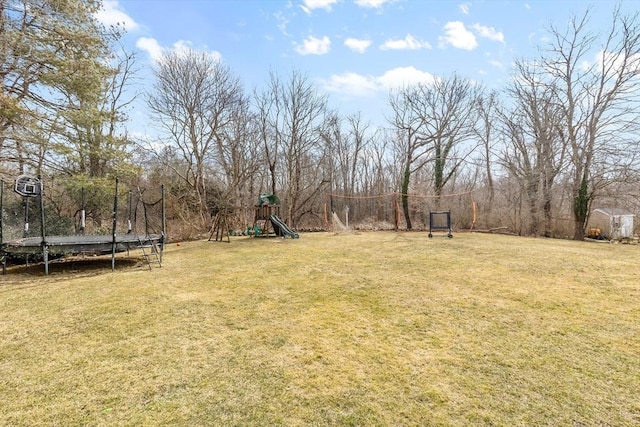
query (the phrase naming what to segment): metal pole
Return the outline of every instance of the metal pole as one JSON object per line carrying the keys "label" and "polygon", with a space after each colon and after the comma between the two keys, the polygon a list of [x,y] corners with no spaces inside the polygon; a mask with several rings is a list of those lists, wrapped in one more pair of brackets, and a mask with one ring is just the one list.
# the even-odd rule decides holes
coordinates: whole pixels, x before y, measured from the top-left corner
{"label": "metal pole", "polygon": [[0,180],[0,245],[1,247],[4,243],[3,236],[3,216],[4,188],[4,180]]}
{"label": "metal pole", "polygon": [[346,204],[344,209],[345,211],[345,220],[346,222],[345,227],[348,228],[349,226],[349,206],[347,205]]}
{"label": "metal pole", "polygon": [[24,212],[23,237],[25,238],[28,237],[29,225],[29,198],[25,196],[24,198],[23,196]]}
{"label": "metal pole", "polygon": [[6,253],[4,253],[3,227],[3,218],[4,210],[3,206],[4,196],[4,180],[0,180],[0,248],[3,248],[2,255],[2,274],[6,276]]}
{"label": "metal pole", "polygon": [[118,185],[119,181],[117,177],[115,183],[114,205],[112,219],[112,271],[116,270],[115,269],[115,264],[116,242],[116,232],[117,220],[118,198]]}
{"label": "metal pole", "polygon": [[132,213],[133,199],[132,190],[129,190],[129,195],[128,193],[129,201],[129,209],[128,226],[128,230],[127,232],[128,234],[132,232],[132,223],[133,211]]}
{"label": "metal pole", "polygon": [[165,188],[163,183],[161,186],[161,218],[162,234],[160,242],[160,265],[162,262],[162,260],[164,245],[166,238],[166,224],[165,201]]}
{"label": "metal pole", "polygon": [[44,204],[44,188],[41,177],[38,175],[39,195],[40,199],[41,221],[41,227],[42,249],[45,267],[45,275],[49,275],[48,249],[48,246],[46,240],[45,215]]}
{"label": "metal pole", "polygon": [[82,187],[81,192],[81,205],[80,222],[80,226],[81,234],[83,235],[85,234],[86,220],[86,206],[85,195],[85,191],[84,187]]}

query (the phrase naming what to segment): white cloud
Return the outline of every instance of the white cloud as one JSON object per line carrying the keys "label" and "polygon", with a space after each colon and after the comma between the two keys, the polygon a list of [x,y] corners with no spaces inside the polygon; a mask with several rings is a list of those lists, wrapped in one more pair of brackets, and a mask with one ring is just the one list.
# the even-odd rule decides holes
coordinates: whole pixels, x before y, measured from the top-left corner
{"label": "white cloud", "polygon": [[439,37],[439,45],[444,48],[448,45],[461,49],[470,50],[475,49],[478,45],[475,35],[467,29],[463,23],[459,21],[449,21],[444,27],[445,35]]}
{"label": "white cloud", "polygon": [[377,93],[391,90],[418,83],[424,83],[429,84],[433,82],[435,78],[432,74],[419,70],[412,66],[407,67],[401,67],[389,70],[380,76],[368,76],[355,73],[347,73],[339,75],[334,75],[328,80],[322,82],[325,90],[342,95],[347,95],[361,97],[368,97],[373,96]]}
{"label": "white cloud", "polygon": [[337,3],[337,0],[303,0],[303,4],[300,7],[305,13],[310,14],[313,10],[318,9],[323,9],[330,13],[333,4]]}
{"label": "white cloud", "polygon": [[468,15],[471,4],[472,3],[466,3],[460,4],[458,7],[463,14]]}
{"label": "white cloud", "polygon": [[432,84],[435,79],[435,77],[430,73],[419,70],[412,66],[407,67],[399,67],[388,71],[376,79],[379,84],[385,89],[394,89],[418,83]]}
{"label": "white cloud", "polygon": [[290,36],[287,32],[287,26],[289,22],[289,19],[284,16],[281,12],[278,12],[273,15],[277,22],[277,24],[276,24],[278,28],[285,36]]}
{"label": "white cloud", "polygon": [[178,54],[183,54],[193,49],[192,44],[190,41],[180,40],[176,42],[175,42],[172,47],[172,51]]}
{"label": "white cloud", "polygon": [[409,34],[403,39],[397,40],[388,40],[382,45],[380,47],[381,50],[415,50],[423,48],[431,49],[431,45],[427,42],[417,40],[415,37]]}
{"label": "white cloud", "polygon": [[332,75],[328,81],[324,81],[324,88],[329,92],[337,93],[343,95],[349,95],[361,97],[371,96],[380,89],[379,88],[374,77],[361,75],[356,73],[347,73],[339,75]]}
{"label": "white cloud", "polygon": [[157,41],[157,40],[153,38],[141,37],[136,42],[136,47],[141,50],[147,52],[154,62],[159,61],[162,57],[164,50]]}
{"label": "white cloud", "polygon": [[503,33],[495,30],[495,28],[491,27],[484,26],[476,23],[470,27],[481,37],[486,38],[494,41],[498,41],[504,44],[504,37]]}
{"label": "white cloud", "polygon": [[[154,62],[158,62],[165,53],[174,52],[178,54],[184,53],[193,49],[191,42],[182,40],[178,41],[169,48],[161,46],[156,39],[143,37],[136,40],[136,47],[141,50],[147,52]],[[215,61],[222,61],[222,55],[217,51],[210,51],[206,49],[194,49],[201,51],[206,52],[208,56]]]}
{"label": "white cloud", "polygon": [[[606,69],[608,73],[617,73],[621,72],[623,68],[636,75],[636,76],[640,75],[640,54],[636,53],[628,56],[621,52],[616,52],[602,51],[602,50],[596,53],[595,61],[599,70]],[[584,61],[581,67],[585,67],[586,60]]]}
{"label": "white cloud", "polygon": [[103,0],[103,8],[94,14],[94,17],[101,23],[106,26],[119,25],[123,25],[127,31],[131,31],[137,29],[138,25],[122,8],[119,4],[118,0]]}
{"label": "white cloud", "polygon": [[591,68],[592,64],[588,61],[585,60],[580,63],[579,67],[582,71],[587,72]]}
{"label": "white cloud", "polygon": [[310,36],[302,42],[302,45],[296,45],[295,49],[299,54],[304,55],[323,55],[329,53],[331,41],[327,36],[323,36],[321,39],[311,36]]}
{"label": "white cloud", "polygon": [[355,4],[360,7],[365,8],[381,9],[384,4],[388,3],[392,3],[397,0],[355,0]]}
{"label": "white cloud", "polygon": [[191,41],[179,40],[173,44],[170,50],[178,54],[186,53],[188,51],[193,50],[204,53],[208,56],[213,60],[217,62],[222,60],[222,54],[215,50],[209,50],[206,46],[202,48],[193,48]]}
{"label": "white cloud", "polygon": [[363,53],[369,48],[371,44],[371,40],[359,39],[352,38],[348,38],[344,41],[344,45],[353,50],[359,53]]}
{"label": "white cloud", "polygon": [[489,64],[495,67],[500,68],[504,68],[504,64],[500,61],[496,60],[489,60]]}

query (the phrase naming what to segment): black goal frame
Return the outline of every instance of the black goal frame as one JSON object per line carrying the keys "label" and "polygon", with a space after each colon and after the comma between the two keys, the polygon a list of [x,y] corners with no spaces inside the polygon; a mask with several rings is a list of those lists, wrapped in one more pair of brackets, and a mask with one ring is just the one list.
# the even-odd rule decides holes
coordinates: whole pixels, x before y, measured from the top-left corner
{"label": "black goal frame", "polygon": [[[451,214],[449,210],[444,211],[429,211],[429,230],[428,237],[431,238],[433,237],[433,231],[446,231],[448,239],[453,237],[451,226]],[[442,225],[441,226],[442,222],[436,222],[434,218],[439,216],[445,216],[446,220],[446,225]]]}

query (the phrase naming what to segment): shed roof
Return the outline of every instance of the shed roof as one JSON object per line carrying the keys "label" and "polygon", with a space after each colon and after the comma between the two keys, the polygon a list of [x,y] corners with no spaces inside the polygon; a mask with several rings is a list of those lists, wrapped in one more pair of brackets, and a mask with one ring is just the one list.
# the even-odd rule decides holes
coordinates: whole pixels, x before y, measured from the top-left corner
{"label": "shed roof", "polygon": [[623,210],[618,208],[598,208],[593,210],[593,212],[599,212],[605,215],[610,216],[634,216],[635,218],[635,214]]}

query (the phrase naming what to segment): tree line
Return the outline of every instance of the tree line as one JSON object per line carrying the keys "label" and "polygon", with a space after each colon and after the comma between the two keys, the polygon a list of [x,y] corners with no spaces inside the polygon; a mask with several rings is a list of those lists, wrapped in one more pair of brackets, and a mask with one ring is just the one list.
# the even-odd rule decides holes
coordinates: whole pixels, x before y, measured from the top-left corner
{"label": "tree line", "polygon": [[423,228],[428,210],[450,209],[458,228],[506,228],[517,234],[583,239],[594,204],[640,211],[639,135],[640,31],[638,14],[624,14],[616,8],[607,27],[595,33],[590,26],[591,10],[572,16],[566,28],[549,26],[547,40],[536,57],[516,59],[508,82],[498,91],[456,73],[391,90],[385,107],[387,123],[382,127],[375,126],[360,113],[345,115],[330,108],[329,99],[302,71],[284,75],[271,70],[262,88],[247,90],[233,70],[204,51],[166,52],[156,65],[152,87],[142,95],[158,129],[158,136],[140,138],[127,134],[126,127],[133,100],[128,89],[137,76],[137,57],[121,47],[122,28],[100,26],[93,14],[102,7],[99,0],[0,0],[1,79],[0,108],[0,174],[6,182],[21,174],[41,175],[56,190],[48,193],[59,216],[74,215],[81,192],[88,195],[87,216],[98,228],[109,215],[111,182],[117,177],[132,188],[165,185],[170,236],[179,239],[199,236],[209,231],[212,215],[222,211],[231,215],[234,227],[241,229],[253,223],[253,207],[262,192],[279,195],[283,219],[293,228],[324,228],[331,212],[349,211],[350,223],[379,228],[389,224],[409,230]]}

